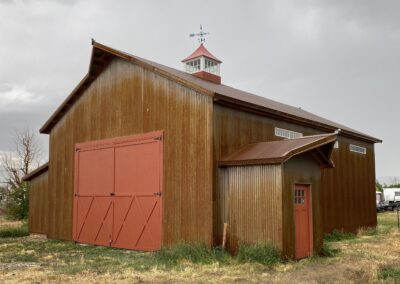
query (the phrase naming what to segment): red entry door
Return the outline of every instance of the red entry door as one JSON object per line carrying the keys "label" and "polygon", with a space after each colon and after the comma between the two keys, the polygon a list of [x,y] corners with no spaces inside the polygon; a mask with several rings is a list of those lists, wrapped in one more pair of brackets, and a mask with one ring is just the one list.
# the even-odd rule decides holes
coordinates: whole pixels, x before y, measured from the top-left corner
{"label": "red entry door", "polygon": [[74,240],[78,242],[138,250],[157,250],[161,248],[162,236],[162,200],[163,144],[161,131],[147,134],[78,144],[76,148],[75,167],[74,225]]}
{"label": "red entry door", "polygon": [[295,185],[294,194],[294,200],[295,222],[295,230],[296,258],[298,259],[307,257],[312,254],[312,225],[311,202],[311,198],[310,187],[307,185]]}

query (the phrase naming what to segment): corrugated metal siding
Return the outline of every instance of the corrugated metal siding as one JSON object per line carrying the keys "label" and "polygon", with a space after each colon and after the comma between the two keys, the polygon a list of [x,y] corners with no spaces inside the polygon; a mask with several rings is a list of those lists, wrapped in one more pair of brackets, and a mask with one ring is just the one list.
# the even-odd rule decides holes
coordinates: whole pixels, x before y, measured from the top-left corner
{"label": "corrugated metal siding", "polygon": [[[363,226],[374,226],[376,222],[376,206],[374,202],[375,170],[373,144],[344,138],[339,136],[340,148],[333,151],[332,159],[337,168],[323,170],[321,187],[323,191],[323,224],[325,232],[330,232],[334,229],[344,229],[354,231]],[[218,189],[218,169],[217,162],[224,157],[234,152],[249,143],[278,140],[282,139],[274,135],[274,126],[303,133],[305,135],[321,134],[321,131],[283,121],[214,104],[213,114],[214,118],[214,188]],[[350,152],[348,148],[348,142],[353,140],[353,144],[364,146],[368,148],[367,156]],[[214,221],[215,243],[221,243],[222,232],[217,219],[218,215],[214,214]],[[214,190],[214,212],[220,212],[219,195],[218,190]]]}
{"label": "corrugated metal siding", "polygon": [[[330,232],[335,229],[351,232],[356,232],[359,227],[364,226],[376,226],[377,221],[376,217],[375,184],[375,174],[374,145],[341,137],[339,140],[339,149],[334,149],[331,159],[335,162],[336,170],[331,170],[327,169],[322,171],[322,182],[323,186],[322,197],[322,202],[324,209],[324,232]],[[349,144],[356,144],[367,148],[367,154],[365,155],[349,151]]]}
{"label": "corrugated metal siding", "polygon": [[48,228],[48,172],[46,171],[36,177],[30,181],[29,202],[29,232],[32,233],[47,234]]}
{"label": "corrugated metal siding", "polygon": [[305,135],[310,135],[320,133],[317,131],[301,126],[296,126],[286,122],[241,111],[214,104],[213,116],[214,118],[214,142],[213,146],[214,166],[214,187],[215,189],[213,198],[214,202],[214,242],[220,245],[222,238],[222,230],[217,214],[222,210],[220,202],[221,198],[219,197],[218,182],[220,178],[217,163],[222,158],[238,150],[242,147],[250,143],[269,141],[280,140],[284,139],[274,135],[274,126],[282,128],[301,132]]}
{"label": "corrugated metal siding", "polygon": [[136,65],[120,60],[114,60],[91,85],[69,111],[52,130],[50,136],[50,185],[53,190],[49,193],[50,205],[49,216],[50,220],[49,237],[60,239],[72,239],[72,216],[74,145],[76,143],[149,132],[164,129],[164,159],[163,230],[163,245],[170,245],[180,241],[201,241],[211,246],[212,240],[212,161],[212,98],[196,92]]}
{"label": "corrugated metal siding", "polygon": [[261,166],[238,166],[223,168],[220,169],[220,198],[221,210],[219,213],[218,227],[223,227],[224,222],[228,223],[227,245],[234,252],[241,242],[252,243],[271,241],[282,249],[282,176],[281,165],[263,165]]}

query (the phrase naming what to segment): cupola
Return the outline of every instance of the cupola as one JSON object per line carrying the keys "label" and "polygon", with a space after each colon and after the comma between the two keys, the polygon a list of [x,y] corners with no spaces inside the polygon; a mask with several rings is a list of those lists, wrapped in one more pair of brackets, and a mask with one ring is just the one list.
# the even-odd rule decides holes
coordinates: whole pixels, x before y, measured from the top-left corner
{"label": "cupola", "polygon": [[189,73],[206,80],[219,84],[221,83],[220,70],[220,65],[222,62],[208,51],[204,45],[204,35],[208,33],[203,32],[200,25],[200,34],[192,34],[189,36],[199,36],[200,46],[190,55],[184,59],[182,61],[184,65],[184,70]]}

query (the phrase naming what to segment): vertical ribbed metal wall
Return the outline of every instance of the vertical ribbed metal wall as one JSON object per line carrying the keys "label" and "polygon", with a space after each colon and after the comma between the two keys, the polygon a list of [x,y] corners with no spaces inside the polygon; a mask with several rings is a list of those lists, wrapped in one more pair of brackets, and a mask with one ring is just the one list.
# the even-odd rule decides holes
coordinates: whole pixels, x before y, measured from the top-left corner
{"label": "vertical ribbed metal wall", "polygon": [[29,232],[32,233],[47,234],[48,230],[48,181],[48,171],[46,171],[41,174],[37,176],[30,181],[29,202]]}
{"label": "vertical ribbed metal wall", "polygon": [[74,180],[74,144],[84,142],[163,130],[164,134],[164,181],[163,204],[163,246],[170,246],[182,241],[191,242],[202,242],[210,246],[212,245],[212,181],[212,97],[192,90],[140,66],[116,59],[101,73],[74,105],[54,127],[50,135],[50,166],[51,170],[49,178],[49,238],[72,240],[72,223]]}
{"label": "vertical ribbed metal wall", "polygon": [[261,165],[259,166],[238,166],[223,168],[220,169],[220,190],[219,201],[221,205],[219,215],[219,226],[223,226],[224,222],[228,223],[227,239],[227,243],[230,250],[235,251],[241,242],[248,243],[266,242],[270,241],[282,249],[282,171],[281,165]]}

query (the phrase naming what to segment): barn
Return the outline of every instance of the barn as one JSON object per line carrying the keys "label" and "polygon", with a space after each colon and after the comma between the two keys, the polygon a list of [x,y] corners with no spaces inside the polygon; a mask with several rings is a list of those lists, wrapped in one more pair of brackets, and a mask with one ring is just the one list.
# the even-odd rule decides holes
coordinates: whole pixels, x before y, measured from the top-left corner
{"label": "barn", "polygon": [[323,235],[335,229],[355,232],[358,228],[376,226],[374,144],[381,140],[297,108],[221,84],[220,67],[222,62],[208,51],[202,43],[190,56],[183,60],[184,71],[177,70],[92,41],[92,54],[87,74],[39,131],[49,135],[49,162],[24,178],[31,182],[30,203],[30,232],[46,234],[48,238],[137,250],[153,251],[182,242],[200,242],[210,246],[221,244],[226,223],[227,247],[234,252],[241,243],[272,242],[288,257],[303,258],[321,250]]}

